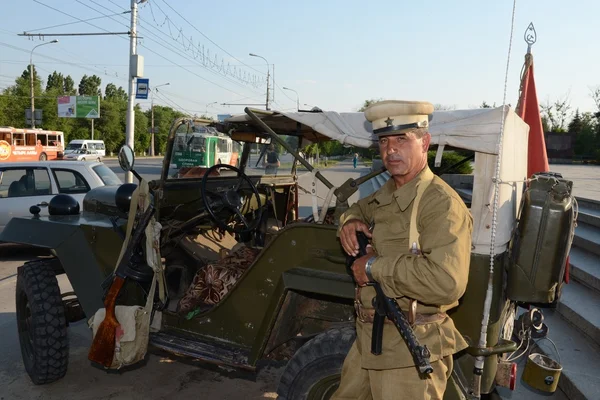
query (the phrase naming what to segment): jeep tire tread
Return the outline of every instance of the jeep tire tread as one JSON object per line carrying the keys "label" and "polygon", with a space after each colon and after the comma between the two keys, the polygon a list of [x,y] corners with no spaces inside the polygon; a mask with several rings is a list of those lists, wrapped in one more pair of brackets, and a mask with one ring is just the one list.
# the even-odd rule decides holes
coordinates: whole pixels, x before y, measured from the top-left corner
{"label": "jeep tire tread", "polygon": [[325,398],[329,398],[337,388],[339,384],[339,378],[344,360],[357,335],[353,326],[339,328],[331,329],[320,334],[303,345],[294,355],[288,363],[282,374],[277,392],[280,400],[309,400]]}
{"label": "jeep tire tread", "polygon": [[65,312],[58,284],[51,261],[42,260],[29,262],[18,268],[16,290],[16,310],[20,347],[25,368],[34,383],[39,385],[53,382],[63,377],[67,370],[69,354],[69,347]]}

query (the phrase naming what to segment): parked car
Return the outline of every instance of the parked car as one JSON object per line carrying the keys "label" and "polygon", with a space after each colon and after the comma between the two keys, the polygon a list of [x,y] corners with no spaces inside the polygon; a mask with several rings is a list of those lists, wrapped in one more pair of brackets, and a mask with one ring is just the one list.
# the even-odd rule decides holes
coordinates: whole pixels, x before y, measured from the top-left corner
{"label": "parked car", "polygon": [[102,162],[103,155],[97,150],[83,149],[79,149],[69,153],[65,153],[62,160],[66,160],[73,161],[71,160],[82,161],[93,161]]}
{"label": "parked car", "polygon": [[32,161],[29,162],[0,163],[0,233],[10,219],[16,216],[30,216],[29,209],[34,204],[40,205],[41,210],[40,215],[48,215],[47,204],[54,195],[61,193],[66,193],[76,198],[83,210],[82,202],[86,193],[95,187],[119,185],[123,183],[119,177],[106,165],[98,162],[76,161],[65,163],[53,161]]}

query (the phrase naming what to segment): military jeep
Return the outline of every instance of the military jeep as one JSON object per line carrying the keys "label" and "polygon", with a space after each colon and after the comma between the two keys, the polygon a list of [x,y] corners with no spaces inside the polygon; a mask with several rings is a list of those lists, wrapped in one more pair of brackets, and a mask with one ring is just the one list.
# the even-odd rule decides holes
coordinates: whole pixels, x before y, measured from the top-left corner
{"label": "military jeep", "polygon": [[[260,360],[288,360],[277,390],[280,399],[328,399],[338,387],[342,363],[355,337],[354,284],[336,234],[338,218],[360,185],[385,172],[384,167],[336,188],[297,152],[305,143],[337,140],[347,145],[370,147],[377,143],[363,114],[322,111],[289,113],[245,109],[245,113],[217,123],[190,119],[176,119],[170,129],[161,178],[148,183],[156,210],[156,220],[161,224],[160,249],[165,276],[153,302],[150,347],[224,366],[254,371]],[[474,161],[473,175],[441,175],[462,195],[474,218],[473,244],[468,288],[458,307],[449,313],[471,346],[455,356],[455,367],[444,398],[451,399],[479,398],[479,394],[491,394],[498,385],[515,388],[515,364],[505,360],[505,355],[517,350],[512,327],[518,305],[552,305],[559,298],[573,217],[570,183],[556,176],[526,176],[528,127],[510,108],[501,108],[434,112],[431,128],[432,143],[441,161],[444,151],[465,150]],[[68,355],[67,322],[90,318],[102,307],[125,236],[134,184],[92,189],[85,197],[82,210],[59,197],[48,217],[33,216],[12,219],[0,236],[1,241],[27,244],[50,249],[54,257],[26,263],[18,269],[16,302],[20,344],[26,369],[35,385],[52,382],[66,375]],[[241,145],[241,154],[235,165],[217,164],[210,167],[181,163],[181,148],[208,124]],[[135,252],[128,263],[125,284],[117,300],[118,305],[144,304],[152,274],[140,252]],[[326,201],[308,218],[299,218],[297,170],[299,162],[330,189]],[[263,162],[269,145],[287,150],[288,158],[281,156],[277,174],[264,174]],[[55,276],[66,273],[77,298],[61,296]],[[552,229],[535,229],[549,215]],[[495,272],[490,276],[490,258],[495,263]],[[537,185],[546,196],[538,196]]]}

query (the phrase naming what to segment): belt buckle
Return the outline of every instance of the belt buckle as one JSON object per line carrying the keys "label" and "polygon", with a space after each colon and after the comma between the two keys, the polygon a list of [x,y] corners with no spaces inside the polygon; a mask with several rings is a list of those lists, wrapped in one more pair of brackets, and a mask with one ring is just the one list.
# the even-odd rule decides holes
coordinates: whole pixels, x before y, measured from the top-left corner
{"label": "belt buckle", "polygon": [[368,322],[366,321],[362,312],[362,305],[359,301],[355,300],[354,305],[358,320],[363,323],[364,323]]}
{"label": "belt buckle", "polygon": [[367,322],[362,311],[364,307],[361,302],[360,299],[360,290],[361,288],[357,286],[356,288],[355,286],[355,295],[354,306],[357,316],[358,320],[363,323]]}

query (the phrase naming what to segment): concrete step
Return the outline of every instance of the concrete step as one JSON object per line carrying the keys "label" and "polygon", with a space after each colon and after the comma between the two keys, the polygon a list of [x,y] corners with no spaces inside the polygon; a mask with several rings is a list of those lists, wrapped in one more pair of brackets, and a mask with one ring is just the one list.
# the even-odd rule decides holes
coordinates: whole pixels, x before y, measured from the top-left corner
{"label": "concrete step", "polygon": [[547,340],[538,340],[534,352],[540,352],[559,362],[563,368],[558,385],[569,400],[595,400],[600,399],[600,354],[600,348],[593,343],[574,326],[563,318],[557,310],[543,309],[544,321],[549,327],[548,336],[556,345],[559,351],[558,356],[552,344]]}
{"label": "concrete step", "polygon": [[570,267],[571,265],[570,274],[571,278],[593,290],[600,294],[600,258],[599,256],[577,247],[572,247],[569,256]]}
{"label": "concrete step", "polygon": [[590,209],[595,210],[600,212],[600,201],[580,197],[576,197],[577,202],[580,208]]}
{"label": "concrete step", "polygon": [[575,231],[575,236],[573,240],[573,246],[575,246],[583,249],[600,257],[600,229],[592,225],[582,222],[578,222]]}
{"label": "concrete step", "polygon": [[572,281],[568,284],[563,286],[561,298],[557,308],[558,312],[568,321],[572,324],[583,334],[596,344],[600,346],[600,293],[599,293],[576,281]]}
{"label": "concrete step", "polygon": [[584,205],[586,204],[585,202],[583,206],[578,203],[578,213],[577,220],[588,225],[600,228],[600,209],[596,209],[592,207]]}

